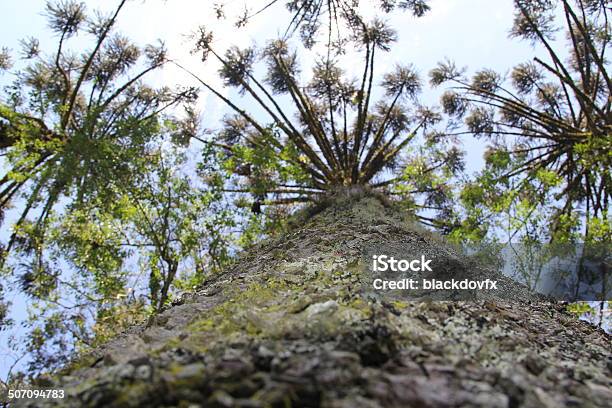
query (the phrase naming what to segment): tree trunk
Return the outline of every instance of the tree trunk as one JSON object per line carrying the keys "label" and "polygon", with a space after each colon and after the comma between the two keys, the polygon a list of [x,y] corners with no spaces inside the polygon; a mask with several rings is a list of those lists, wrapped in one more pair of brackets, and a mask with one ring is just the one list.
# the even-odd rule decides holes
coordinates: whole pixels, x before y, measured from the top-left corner
{"label": "tree trunk", "polygon": [[198,291],[160,314],[149,327],[136,327],[89,356],[81,357],[46,385],[67,390],[68,398],[60,402],[69,406],[120,406],[357,407],[514,407],[607,406],[612,399],[610,385],[611,351],[609,335],[565,313],[561,305],[532,297],[516,284],[510,291],[512,299],[482,299],[448,302],[389,301],[363,290],[369,278],[364,255],[369,245],[402,242],[426,252],[446,253],[447,264],[465,272],[465,262],[439,239],[405,220],[396,209],[369,195],[340,198],[304,216],[300,226],[284,236],[261,244],[246,252],[237,262]]}

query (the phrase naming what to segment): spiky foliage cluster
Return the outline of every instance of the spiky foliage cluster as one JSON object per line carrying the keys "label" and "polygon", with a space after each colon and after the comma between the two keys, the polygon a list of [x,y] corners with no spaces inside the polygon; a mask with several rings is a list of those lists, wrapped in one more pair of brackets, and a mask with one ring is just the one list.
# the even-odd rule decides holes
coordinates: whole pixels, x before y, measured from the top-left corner
{"label": "spiky foliage cluster", "polygon": [[[359,14],[360,0],[292,0],[284,2],[287,9],[292,15],[287,26],[284,38],[298,33],[305,46],[309,49],[316,44],[318,36],[324,31],[328,46],[333,45],[341,50],[347,39],[343,33],[347,28],[349,32],[360,28],[364,21],[363,16]],[[382,13],[386,14],[396,11],[408,11],[417,17],[421,17],[430,10],[427,0],[377,0],[365,2],[372,6],[377,7]],[[242,26],[248,23],[253,18],[276,5],[284,3],[278,0],[267,0],[260,5],[252,6],[250,2],[237,22],[237,26]],[[222,19],[225,15],[225,3],[215,3],[215,9],[217,16]]]}
{"label": "spiky foliage cluster", "polygon": [[[22,55],[26,60],[25,66],[13,73],[17,79],[6,89],[5,95],[0,101],[0,149],[6,161],[5,172],[0,178],[0,211],[4,211],[23,192],[27,192],[26,204],[18,217],[17,228],[26,221],[27,216],[38,208],[36,224],[42,228],[54,205],[63,197],[78,201],[86,200],[112,181],[120,182],[128,174],[139,171],[139,161],[133,158],[146,159],[149,143],[159,127],[158,114],[164,109],[195,96],[191,90],[173,91],[168,88],[154,89],[142,83],[143,77],[166,64],[166,51],[162,44],[139,48],[114,29],[117,18],[127,0],[120,1],[112,14],[94,13],[89,16],[83,3],[71,1],[48,2],[46,9],[49,27],[59,38],[57,48],[51,55],[41,53],[36,39],[31,38],[23,41]],[[69,49],[69,43],[78,33],[90,40],[91,48],[84,51]],[[7,246],[11,248],[19,234],[17,232]],[[5,62],[9,58],[0,57]],[[3,64],[8,69],[8,61]]]}
{"label": "spiky foliage cluster", "polygon": [[[603,1],[566,0],[554,1],[535,1],[515,0],[516,13],[511,36],[529,41],[544,48],[546,57],[535,57],[532,61],[517,64],[507,78],[491,70],[480,70],[469,80],[451,62],[442,63],[430,73],[433,86],[448,81],[456,86],[443,94],[441,103],[447,114],[463,119],[469,133],[488,138],[492,143],[486,155],[487,167],[480,178],[470,185],[464,195],[468,208],[484,206],[497,212],[515,202],[520,208],[525,222],[533,212],[534,202],[548,208],[551,236],[565,235],[579,227],[580,211],[586,216],[587,232],[590,218],[606,222],[612,191],[612,155],[612,83],[608,72],[609,62],[606,54],[610,46],[611,27],[608,19],[610,10]],[[555,36],[562,26],[567,48],[559,48],[559,40]],[[472,223],[482,225],[475,215]]]}
{"label": "spiky foliage cluster", "polygon": [[[315,200],[317,196],[342,188],[356,185],[382,188],[410,199],[414,206],[442,210],[450,195],[444,182],[462,168],[462,156],[455,146],[434,130],[434,125],[441,121],[441,114],[422,105],[418,99],[422,86],[419,76],[412,66],[397,66],[385,75],[375,74],[375,61],[387,51],[395,39],[395,33],[378,20],[354,32],[352,40],[361,52],[363,67],[359,78],[348,78],[337,60],[321,57],[312,68],[312,74],[307,82],[301,82],[297,55],[286,42],[279,40],[271,42],[263,49],[232,47],[223,55],[214,50],[211,34],[202,28],[197,41],[197,49],[204,59],[213,58],[221,65],[219,73],[225,85],[236,88],[242,95],[250,97],[261,109],[261,117],[246,111],[196,75],[203,86],[218,96],[235,112],[225,118],[224,128],[211,140],[223,153],[227,170],[232,174],[230,191],[252,193],[262,204],[285,203]],[[266,71],[261,79],[255,74],[259,62]],[[416,203],[421,193],[425,200]],[[416,149],[417,141],[424,142]]]}

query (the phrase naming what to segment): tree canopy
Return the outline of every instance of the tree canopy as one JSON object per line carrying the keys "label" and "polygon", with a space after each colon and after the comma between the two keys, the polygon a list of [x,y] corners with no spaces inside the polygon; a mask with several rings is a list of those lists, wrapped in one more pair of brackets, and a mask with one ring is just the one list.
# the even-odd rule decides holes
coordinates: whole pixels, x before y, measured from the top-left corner
{"label": "tree canopy", "polygon": [[[418,100],[422,84],[416,69],[410,65],[398,65],[379,82],[374,74],[377,55],[388,51],[395,40],[395,33],[378,20],[354,30],[351,39],[360,52],[363,67],[359,78],[352,78],[343,71],[338,61],[322,55],[314,65],[309,81],[299,82],[300,67],[298,55],[285,40],[270,41],[263,49],[230,47],[224,54],[215,50],[212,33],[201,27],[195,49],[205,62],[211,57],[220,63],[219,74],[225,86],[236,88],[240,94],[256,102],[267,115],[261,120],[239,106],[239,101],[231,100],[200,77],[192,73],[204,87],[219,97],[234,113],[225,118],[223,127],[213,139],[224,160],[224,167],[232,176],[225,191],[251,193],[258,204],[281,204],[314,201],[320,196],[343,187],[362,185],[400,195],[410,200],[415,208],[445,209],[444,181],[451,179],[463,166],[461,152],[435,128],[443,118],[436,109],[425,106]],[[265,73],[258,78],[258,64],[263,66]],[[416,202],[421,194],[422,202]]]}
{"label": "tree canopy", "polygon": [[[464,118],[465,130],[460,131],[491,141],[486,156],[486,167],[479,176],[468,184],[461,195],[468,213],[467,223],[478,229],[491,224],[482,220],[498,213],[510,214],[515,231],[538,219],[535,215],[545,213],[539,220],[546,223],[548,240],[574,240],[580,236],[609,241],[611,236],[609,213],[612,183],[611,175],[612,163],[612,84],[608,73],[609,63],[606,53],[610,46],[609,6],[599,1],[528,1],[516,0],[516,12],[510,36],[542,46],[549,58],[534,57],[531,61],[517,63],[506,79],[502,74],[486,69],[476,72],[470,80],[451,62],[440,63],[430,74],[431,84],[436,86],[446,82],[454,85],[441,97],[441,104],[446,114],[459,119]],[[566,38],[557,38],[560,31]]]}
{"label": "tree canopy", "polygon": [[[7,244],[7,252],[14,246],[28,217],[35,209],[41,209],[34,223],[37,230],[44,227],[53,207],[63,197],[73,202],[80,203],[95,199],[98,195],[108,193],[113,182],[121,184],[124,179],[143,172],[149,153],[149,143],[160,135],[162,126],[160,113],[172,106],[196,97],[192,89],[174,90],[167,87],[156,89],[141,82],[146,75],[162,67],[166,62],[166,51],[162,43],[139,48],[113,29],[120,12],[127,2],[123,0],[109,16],[98,12],[89,17],[82,3],[67,1],[47,4],[46,13],[50,29],[58,36],[57,49],[49,56],[39,49],[38,40],[31,38],[23,41],[22,55],[27,61],[26,65],[14,73],[15,81],[7,87],[0,106],[0,148],[9,167],[0,180],[0,208],[3,212],[12,200],[27,189],[26,202],[20,213],[13,236]],[[67,48],[69,43],[79,32],[91,39],[91,49],[79,53]]]}

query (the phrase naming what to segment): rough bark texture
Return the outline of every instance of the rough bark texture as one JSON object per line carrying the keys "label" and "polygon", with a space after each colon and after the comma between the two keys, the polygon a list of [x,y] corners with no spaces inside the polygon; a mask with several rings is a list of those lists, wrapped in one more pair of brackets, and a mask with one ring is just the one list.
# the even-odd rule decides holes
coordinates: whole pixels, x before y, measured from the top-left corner
{"label": "rough bark texture", "polygon": [[431,251],[446,251],[452,265],[461,266],[463,261],[438,239],[421,231],[373,197],[339,199],[285,236],[254,247],[222,275],[158,316],[150,327],[135,328],[90,356],[81,358],[54,381],[68,392],[69,398],[61,402],[64,406],[270,407],[557,407],[564,406],[609,407],[612,400],[610,377],[612,368],[610,336],[565,313],[562,306],[528,296],[517,286],[515,300],[480,299],[468,302],[385,302],[362,293],[360,283],[366,270],[360,261],[365,245],[374,242],[402,242]]}

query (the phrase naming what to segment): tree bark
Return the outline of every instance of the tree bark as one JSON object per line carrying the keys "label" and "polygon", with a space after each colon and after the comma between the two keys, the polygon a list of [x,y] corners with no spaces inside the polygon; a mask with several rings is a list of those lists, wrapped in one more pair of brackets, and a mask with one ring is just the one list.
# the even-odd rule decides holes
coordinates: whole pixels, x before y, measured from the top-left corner
{"label": "tree bark", "polygon": [[338,199],[302,215],[303,221],[286,235],[255,246],[224,272],[159,315],[149,327],[136,327],[90,355],[80,357],[47,385],[66,389],[69,397],[59,402],[67,406],[120,406],[361,407],[544,407],[575,406],[604,407],[612,400],[610,385],[610,336],[566,313],[561,305],[528,295],[519,285],[511,288],[512,299],[477,298],[470,301],[443,302],[390,301],[362,290],[370,277],[364,264],[364,253],[371,244],[389,245],[400,242],[424,252],[445,253],[445,263],[458,270],[465,270],[465,261],[433,234],[427,233],[402,216],[401,211],[373,196],[355,195]]}

